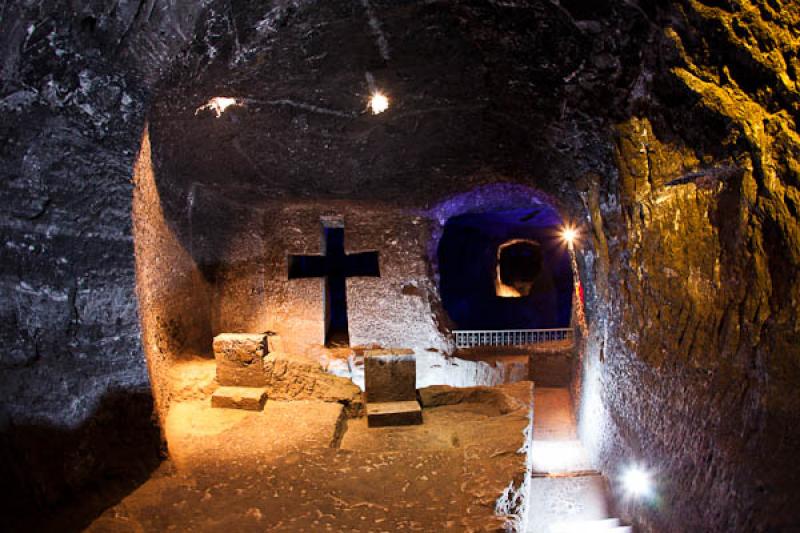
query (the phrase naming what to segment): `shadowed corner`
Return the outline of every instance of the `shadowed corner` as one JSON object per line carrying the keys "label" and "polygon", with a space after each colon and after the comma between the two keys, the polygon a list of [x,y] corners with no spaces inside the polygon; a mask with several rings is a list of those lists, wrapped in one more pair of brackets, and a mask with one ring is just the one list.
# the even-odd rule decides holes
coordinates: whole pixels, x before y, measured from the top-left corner
{"label": "shadowed corner", "polygon": [[146,480],[157,467],[165,455],[160,430],[155,420],[152,394],[148,391],[108,390],[99,402],[96,410],[80,425],[72,429],[34,424],[15,424],[8,414],[0,413],[0,493],[0,512],[4,518],[3,531],[81,531],[107,508],[115,504]]}

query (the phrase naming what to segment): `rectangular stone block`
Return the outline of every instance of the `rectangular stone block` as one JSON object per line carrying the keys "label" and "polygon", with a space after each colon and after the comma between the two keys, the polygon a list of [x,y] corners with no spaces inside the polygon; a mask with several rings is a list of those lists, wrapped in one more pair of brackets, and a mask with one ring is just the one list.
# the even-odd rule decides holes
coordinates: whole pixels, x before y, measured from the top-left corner
{"label": "rectangular stone block", "polygon": [[262,410],[267,399],[267,393],[266,389],[261,388],[224,386],[219,388],[212,394],[211,401],[212,408],[228,408],[259,411]]}
{"label": "rectangular stone block", "polygon": [[394,402],[372,403],[367,405],[367,411],[368,427],[378,427],[422,424],[422,410],[418,402],[414,401],[402,401]]}
{"label": "rectangular stone block", "polygon": [[268,342],[266,334],[225,333],[214,337],[213,346],[216,363],[216,377],[220,385],[227,386],[258,387],[267,385],[267,379],[263,369],[263,360],[268,352]]}
{"label": "rectangular stone block", "polygon": [[414,355],[374,355],[370,356],[365,354],[365,389],[367,402],[371,403],[405,401],[416,401],[416,361]]}

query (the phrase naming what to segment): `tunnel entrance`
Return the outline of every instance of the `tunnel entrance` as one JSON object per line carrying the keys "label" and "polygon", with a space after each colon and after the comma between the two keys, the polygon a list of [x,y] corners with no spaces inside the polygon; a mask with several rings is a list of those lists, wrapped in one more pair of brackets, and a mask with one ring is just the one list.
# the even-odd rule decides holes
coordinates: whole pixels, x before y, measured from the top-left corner
{"label": "tunnel entrance", "polygon": [[537,207],[462,214],[449,218],[445,224],[437,252],[440,278],[440,291],[444,307],[457,329],[484,330],[563,328],[570,325],[572,298],[572,272],[568,252],[558,234],[563,221],[552,208]]}

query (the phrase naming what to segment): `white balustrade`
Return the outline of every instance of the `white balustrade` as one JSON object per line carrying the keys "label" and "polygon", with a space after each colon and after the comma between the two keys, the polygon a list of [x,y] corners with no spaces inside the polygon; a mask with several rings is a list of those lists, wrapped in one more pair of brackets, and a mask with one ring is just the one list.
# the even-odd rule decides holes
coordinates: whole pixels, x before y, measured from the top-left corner
{"label": "white balustrade", "polygon": [[453,330],[457,348],[469,348],[481,346],[517,346],[571,340],[573,335],[573,328],[555,328],[551,329],[498,330]]}

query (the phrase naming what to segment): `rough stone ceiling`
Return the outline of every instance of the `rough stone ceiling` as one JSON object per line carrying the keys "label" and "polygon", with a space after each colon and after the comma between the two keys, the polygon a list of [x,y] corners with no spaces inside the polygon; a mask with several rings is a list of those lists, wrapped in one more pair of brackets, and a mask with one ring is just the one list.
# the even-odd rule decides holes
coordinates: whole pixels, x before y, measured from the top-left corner
{"label": "rough stone ceiling", "polygon": [[[239,201],[262,201],[274,197],[371,198],[416,203],[502,175],[557,192],[564,177],[609,164],[610,151],[602,130],[605,117],[624,117],[642,65],[642,45],[652,30],[645,13],[624,3],[602,3],[602,9],[576,9],[576,16],[601,16],[597,21],[580,21],[563,7],[547,2],[518,2],[511,6],[482,2],[370,2],[368,11],[358,2],[282,2],[267,11],[257,3],[236,4],[225,9],[212,5],[207,24],[178,68],[160,87],[150,121],[162,179],[170,179],[183,195],[194,181]],[[233,96],[245,101],[244,107],[230,108],[219,120],[211,113],[195,114],[196,108],[214,96]],[[370,75],[391,100],[390,111],[376,117],[366,112]]]}

